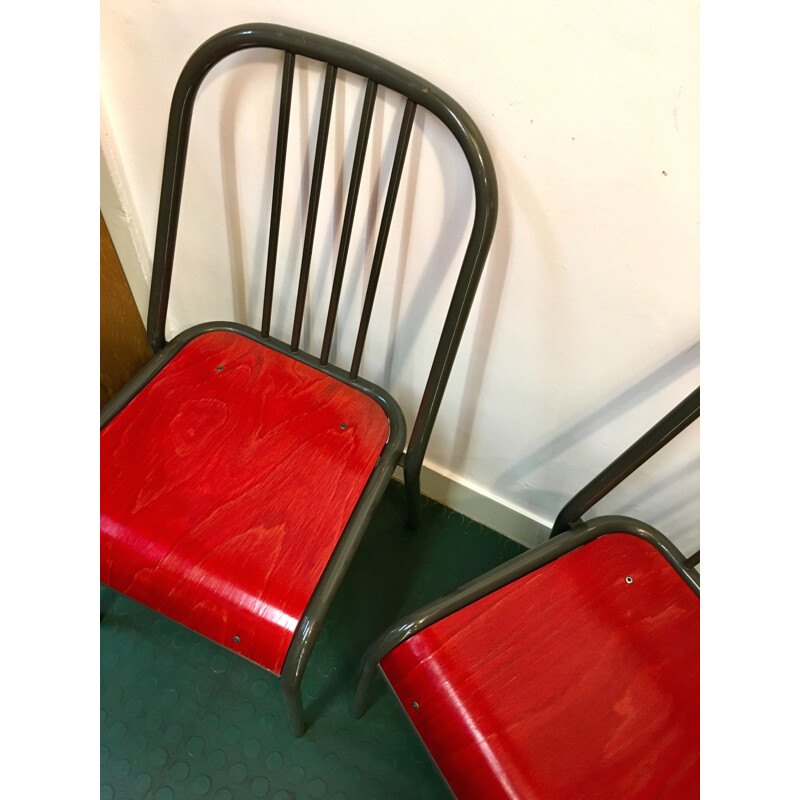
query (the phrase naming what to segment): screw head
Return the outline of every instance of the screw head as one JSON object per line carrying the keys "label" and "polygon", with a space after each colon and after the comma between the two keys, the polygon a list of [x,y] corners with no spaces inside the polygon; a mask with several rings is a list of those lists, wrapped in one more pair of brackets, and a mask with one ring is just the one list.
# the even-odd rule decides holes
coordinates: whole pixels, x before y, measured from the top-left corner
{"label": "screw head", "polygon": [[234,635],[233,637],[233,641],[234,643],[238,643],[240,642],[240,638],[238,635]]}
{"label": "screw head", "polygon": [[220,365],[216,367],[217,371],[221,371],[224,370],[224,366],[222,365]]}
{"label": "screw head", "polygon": [[415,700],[412,704],[412,708],[416,710],[417,709],[419,708],[419,705]]}
{"label": "screw head", "polygon": [[347,423],[341,423],[339,427],[343,430],[347,428]]}

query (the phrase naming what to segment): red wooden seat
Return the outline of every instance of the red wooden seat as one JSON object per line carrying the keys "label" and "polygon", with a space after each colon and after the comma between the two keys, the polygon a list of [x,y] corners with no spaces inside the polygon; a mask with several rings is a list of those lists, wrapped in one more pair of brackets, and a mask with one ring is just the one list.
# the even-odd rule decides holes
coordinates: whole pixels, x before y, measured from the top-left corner
{"label": "red wooden seat", "polygon": [[389,424],[384,410],[371,397],[323,373],[237,333],[217,330],[191,340],[167,365],[101,432],[101,581],[230,648],[278,674],[296,626],[388,438]]}
{"label": "red wooden seat", "polygon": [[699,598],[650,542],[621,533],[602,536],[431,625],[397,647],[381,661],[382,670],[459,800],[497,798],[606,800],[610,798],[684,800],[699,796]]}

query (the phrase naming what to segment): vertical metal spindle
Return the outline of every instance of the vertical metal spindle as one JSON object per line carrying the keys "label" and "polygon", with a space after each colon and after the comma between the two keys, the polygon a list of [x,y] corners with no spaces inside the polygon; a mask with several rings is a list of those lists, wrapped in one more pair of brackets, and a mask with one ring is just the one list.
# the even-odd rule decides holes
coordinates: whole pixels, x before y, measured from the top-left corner
{"label": "vertical metal spindle", "polygon": [[322,179],[326,148],[331,116],[337,67],[328,63],[326,70],[324,87],[317,138],[306,228],[301,264],[291,345],[291,351],[298,351],[307,289],[313,243]]}
{"label": "vertical metal spindle", "polygon": [[364,345],[375,297],[393,213],[398,191],[417,103],[407,99],[396,150],[372,265],[369,280],[350,371],[350,378],[357,377],[363,353]]}
{"label": "vertical metal spindle", "polygon": [[271,216],[267,258],[265,291],[262,318],[261,334],[265,339],[269,334],[275,273],[278,237],[279,233],[285,165],[295,58],[294,53],[286,51],[284,59],[278,130],[275,161]]}
{"label": "vertical metal spindle", "polygon": [[377,86],[376,81],[368,80],[362,107],[361,117],[345,211],[336,266],[334,273],[333,282],[326,326],[320,360],[324,366],[328,362],[338,308],[357,201],[376,96]]}

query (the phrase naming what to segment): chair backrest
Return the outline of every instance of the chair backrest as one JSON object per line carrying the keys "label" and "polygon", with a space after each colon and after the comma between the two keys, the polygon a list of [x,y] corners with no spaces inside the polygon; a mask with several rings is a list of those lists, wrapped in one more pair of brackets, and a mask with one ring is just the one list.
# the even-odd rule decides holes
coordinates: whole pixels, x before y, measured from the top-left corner
{"label": "chair backrest", "polygon": [[271,24],[248,24],[224,30],[200,46],[188,61],[178,80],[171,106],[158,219],[147,329],[150,346],[156,354],[166,345],[165,328],[190,127],[194,103],[200,84],[212,68],[225,57],[247,48],[270,48],[284,51],[270,221],[266,261],[266,276],[260,336],[270,338],[273,302],[295,58],[300,55],[326,64],[321,110],[319,117],[290,347],[298,352],[308,290],[309,272],[319,207],[321,184],[337,74],[340,70],[366,78],[359,126],[319,362],[328,365],[375,100],[379,85],[407,98],[380,223],[349,373],[351,379],[357,379],[416,108],[421,105],[442,120],[462,148],[474,183],[475,211],[471,232],[408,446],[406,469],[418,472],[484,264],[494,230],[497,213],[497,188],[493,164],[482,135],[465,111],[444,92],[410,72],[363,50],[323,37]]}

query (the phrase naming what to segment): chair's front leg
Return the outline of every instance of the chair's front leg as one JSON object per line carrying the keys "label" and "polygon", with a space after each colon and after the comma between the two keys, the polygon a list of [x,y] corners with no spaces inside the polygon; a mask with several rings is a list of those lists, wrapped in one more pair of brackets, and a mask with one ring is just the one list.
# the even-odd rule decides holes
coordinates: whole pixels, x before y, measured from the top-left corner
{"label": "chair's front leg", "polygon": [[286,674],[281,676],[281,687],[285,702],[291,730],[296,737],[302,736],[305,730],[305,725],[300,684],[299,680],[290,675]]}
{"label": "chair's front leg", "polygon": [[330,604],[331,592],[325,592],[326,597],[321,598],[316,594],[300,621],[283,663],[280,675],[281,687],[285,702],[292,732],[298,738],[305,732],[305,723],[302,703],[301,682],[313,649]]}

